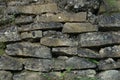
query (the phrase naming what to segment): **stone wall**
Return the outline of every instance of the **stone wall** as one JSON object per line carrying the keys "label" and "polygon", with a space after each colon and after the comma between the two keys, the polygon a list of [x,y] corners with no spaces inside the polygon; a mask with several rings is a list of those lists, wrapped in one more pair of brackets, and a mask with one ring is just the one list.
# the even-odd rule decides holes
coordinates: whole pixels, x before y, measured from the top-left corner
{"label": "stone wall", "polygon": [[[105,13],[105,7],[101,4],[100,0],[0,0],[0,58],[0,80],[120,80],[120,14],[115,12],[111,8],[112,13]],[[116,3],[120,3],[120,0],[119,1]]]}

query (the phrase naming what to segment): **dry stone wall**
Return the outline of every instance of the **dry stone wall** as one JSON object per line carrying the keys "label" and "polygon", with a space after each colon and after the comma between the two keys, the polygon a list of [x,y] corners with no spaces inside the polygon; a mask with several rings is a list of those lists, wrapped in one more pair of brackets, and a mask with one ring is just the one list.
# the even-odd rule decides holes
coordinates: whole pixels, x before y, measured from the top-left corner
{"label": "dry stone wall", "polygon": [[[106,13],[104,8],[100,0],[0,0],[0,80],[120,80],[120,13],[112,11],[112,13]],[[117,3],[120,3],[120,0],[117,0]]]}

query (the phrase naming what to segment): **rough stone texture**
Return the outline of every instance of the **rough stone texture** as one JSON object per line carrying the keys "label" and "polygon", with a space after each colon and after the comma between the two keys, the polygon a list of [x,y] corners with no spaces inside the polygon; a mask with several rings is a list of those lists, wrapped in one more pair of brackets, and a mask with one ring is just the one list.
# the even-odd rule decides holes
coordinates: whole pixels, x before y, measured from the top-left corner
{"label": "rough stone texture", "polygon": [[55,48],[52,48],[52,52],[56,54],[57,55],[77,55],[78,53],[77,52],[77,48],[75,47],[59,47]]}
{"label": "rough stone texture", "polygon": [[98,16],[97,20],[98,24],[100,27],[104,27],[105,29],[105,27],[109,28],[113,27],[111,28],[119,28],[120,26],[119,27],[120,23],[120,14],[119,13],[115,13],[110,15],[105,14],[107,15],[102,15]]}
{"label": "rough stone texture", "polygon": [[12,71],[16,70],[14,71],[21,70],[22,70],[23,66],[21,62],[17,59],[6,56],[1,56],[0,59],[0,69],[3,70],[14,70]]}
{"label": "rough stone texture", "polygon": [[35,71],[48,72],[53,68],[53,62],[51,60],[47,59],[29,59],[31,58],[24,60],[25,69],[28,70]]}
{"label": "rough stone texture", "polygon": [[98,65],[99,70],[104,70],[115,69],[120,68],[120,61],[115,61],[111,58],[109,58],[105,60],[101,60]]}
{"label": "rough stone texture", "polygon": [[6,10],[10,10],[7,12],[10,14],[17,13],[17,14],[21,13],[26,14],[40,14],[48,12],[53,13],[54,13],[58,11],[57,5],[54,3],[47,3],[49,4],[45,4],[41,5],[42,4],[32,5],[20,6],[14,7],[10,7]]}
{"label": "rough stone texture", "polygon": [[98,46],[107,45],[120,43],[120,32],[92,32],[90,33],[86,33],[80,34],[79,39],[79,44],[81,47],[85,47]]}
{"label": "rough stone texture", "polygon": [[99,0],[56,0],[56,1],[58,4],[60,8],[65,9],[68,11],[76,12],[85,11],[89,9],[95,9],[99,8]]}
{"label": "rough stone texture", "polygon": [[101,80],[119,80],[120,76],[120,72],[117,70],[107,70],[109,71],[105,71],[98,74],[98,78]]}
{"label": "rough stone texture", "polygon": [[74,13],[60,12],[62,13],[52,14],[45,14],[41,16],[37,16],[36,19],[37,22],[81,22],[86,21],[86,12]]}
{"label": "rough stone texture", "polygon": [[23,32],[21,34],[21,39],[25,39],[34,38],[41,38],[42,36],[42,31],[38,30],[39,31],[35,31]]}
{"label": "rough stone texture", "polygon": [[25,24],[33,22],[33,20],[32,16],[22,16],[15,18],[15,23],[18,24]]}
{"label": "rough stone texture", "polygon": [[95,26],[89,23],[66,23],[63,28],[62,32],[65,33],[80,33],[85,32],[98,31],[98,30],[97,26]]}
{"label": "rough stone texture", "polygon": [[85,48],[78,48],[77,52],[79,57],[92,58],[101,58],[101,54],[100,56],[99,53],[89,49]]}
{"label": "rough stone texture", "polygon": [[56,79],[60,80],[61,74],[60,72],[55,72],[45,73],[35,72],[31,72],[27,71],[25,72],[24,72],[17,74],[13,76],[13,80],[29,80],[27,79],[34,80],[58,80]]}
{"label": "rough stone texture", "polygon": [[48,37],[43,37],[42,39],[41,37],[40,43],[43,45],[51,47],[55,47],[66,46],[73,46],[77,45],[77,42],[73,42],[73,40],[71,39],[66,38],[62,37],[64,38],[60,38]]}
{"label": "rough stone texture", "polygon": [[97,65],[93,63],[86,59],[78,57],[71,57],[73,58],[68,58],[70,59],[66,60],[66,66],[67,68],[76,69],[82,69],[95,68],[96,66]]}
{"label": "rough stone texture", "polygon": [[64,59],[58,59],[60,58],[56,59],[53,59],[54,66],[53,64],[54,67],[53,70],[62,70],[66,69],[66,65],[65,67],[66,64]]}
{"label": "rough stone texture", "polygon": [[52,57],[50,51],[50,49],[46,47],[41,45],[38,43],[39,44],[27,42],[22,42],[20,43],[16,43],[7,45],[6,52],[8,55],[13,56],[17,56],[30,57],[46,58],[51,58]]}
{"label": "rough stone texture", "polygon": [[32,23],[32,24],[19,27],[19,31],[24,31],[37,30],[46,30],[55,29],[59,29],[63,27],[63,24],[62,23],[48,22],[42,22],[38,23]]}
{"label": "rough stone texture", "polygon": [[120,46],[119,45],[117,46],[118,45],[115,46],[102,48],[99,52],[102,57],[118,57],[119,59],[120,55]]}
{"label": "rough stone texture", "polygon": [[21,40],[20,36],[18,32],[18,28],[14,26],[10,26],[12,27],[9,27],[5,29],[0,30],[0,42],[14,41],[18,41]]}
{"label": "rough stone texture", "polygon": [[12,80],[12,73],[10,72],[4,71],[0,71],[0,80]]}
{"label": "rough stone texture", "polygon": [[95,70],[81,70],[77,71],[73,71],[65,73],[65,80],[77,80],[78,79],[79,80],[79,78],[86,77],[95,77],[96,73]]}

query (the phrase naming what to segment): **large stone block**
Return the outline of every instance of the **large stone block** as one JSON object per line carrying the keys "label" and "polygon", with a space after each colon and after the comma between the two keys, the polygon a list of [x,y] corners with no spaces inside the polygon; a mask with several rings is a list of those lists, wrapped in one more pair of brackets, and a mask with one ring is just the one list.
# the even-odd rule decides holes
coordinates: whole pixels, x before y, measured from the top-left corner
{"label": "large stone block", "polygon": [[23,14],[40,14],[48,12],[48,13],[51,12],[49,13],[54,13],[58,12],[57,4],[53,3],[50,3],[46,4],[42,4],[44,5],[39,4],[33,5],[35,4],[29,5],[19,6],[15,7],[17,6],[8,7],[7,11],[8,10],[9,10],[8,13],[10,14],[14,14],[12,13],[16,14],[14,13],[18,14],[22,13]]}
{"label": "large stone block", "polygon": [[119,80],[120,76],[120,72],[117,70],[106,70],[108,71],[104,71],[100,73],[97,75],[99,80]]}
{"label": "large stone block", "polygon": [[11,72],[5,71],[0,71],[0,80],[12,80],[12,76],[13,76]]}
{"label": "large stone block", "polygon": [[106,14],[98,16],[97,21],[98,24],[101,29],[104,28],[109,29],[107,30],[113,29],[117,29],[115,28],[120,29],[120,25],[119,27],[120,23],[120,14],[118,13],[113,13],[115,14],[108,15]]}
{"label": "large stone block", "polygon": [[111,47],[106,47],[101,49],[99,52],[102,57],[110,57],[115,58],[113,57],[118,58],[120,57],[120,46],[119,45],[117,46],[118,45]]}
{"label": "large stone block", "polygon": [[98,30],[97,26],[93,25],[89,23],[65,23],[62,31],[64,33],[80,33],[85,32],[98,31]]}
{"label": "large stone block", "polygon": [[11,57],[5,56],[1,56],[0,59],[0,69],[3,70],[10,70],[15,71],[24,69],[23,68],[23,66],[21,62],[17,59]]}
{"label": "large stone block", "polygon": [[73,13],[61,12],[62,13],[52,14],[46,14],[39,16],[36,17],[36,21],[39,22],[81,22],[86,21],[86,12]]}
{"label": "large stone block", "polygon": [[19,27],[19,31],[24,31],[37,30],[48,30],[55,29],[59,29],[63,27],[63,24],[62,23],[48,22],[41,22],[39,23],[33,23],[29,25],[26,25]]}
{"label": "large stone block", "polygon": [[51,58],[52,57],[50,52],[50,48],[48,48],[39,44],[27,42],[23,42],[19,43],[16,43],[7,45],[6,52],[8,55],[13,56],[17,56],[30,57],[44,58]]}
{"label": "large stone block", "polygon": [[25,67],[23,67],[27,70],[35,71],[48,72],[53,68],[53,64],[52,60],[46,59],[25,59],[24,62]]}
{"label": "large stone block", "polygon": [[105,70],[118,69],[120,68],[120,61],[116,61],[111,58],[109,58],[105,60],[101,60],[98,65],[99,70]]}
{"label": "large stone block", "polygon": [[55,37],[57,38],[53,37],[43,37],[42,39],[41,37],[40,43],[43,45],[51,47],[58,47],[62,46],[60,47],[65,46],[76,46],[77,44],[77,42],[73,40],[68,38],[63,38],[65,37],[61,38],[59,38]]}
{"label": "large stone block", "polygon": [[80,34],[79,39],[79,45],[82,47],[86,47],[99,46],[107,45],[116,44],[120,43],[120,32],[93,32],[89,33],[86,33]]}
{"label": "large stone block", "polygon": [[85,69],[96,68],[96,64],[91,62],[91,61],[88,60],[83,58],[77,57],[72,57],[67,60],[66,61],[66,68],[77,69]]}

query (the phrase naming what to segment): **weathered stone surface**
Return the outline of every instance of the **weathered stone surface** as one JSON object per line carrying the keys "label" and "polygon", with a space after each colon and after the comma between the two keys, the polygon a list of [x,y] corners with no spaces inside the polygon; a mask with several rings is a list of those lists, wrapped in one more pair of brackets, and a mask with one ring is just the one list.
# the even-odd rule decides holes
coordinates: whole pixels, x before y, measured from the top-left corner
{"label": "weathered stone surface", "polygon": [[0,30],[1,34],[0,32],[0,42],[14,41],[18,41],[21,40],[20,35],[19,35],[17,27],[13,26]]}
{"label": "weathered stone surface", "polygon": [[[4,25],[12,22],[13,20],[13,15],[7,16],[9,15],[5,16],[7,15],[3,15],[1,16],[0,17],[0,25]],[[1,11],[2,14],[4,11]]]}
{"label": "weathered stone surface", "polygon": [[75,55],[80,57],[91,58],[101,58],[101,56],[96,52],[92,50],[85,48],[69,47],[59,47],[55,48],[52,48],[52,50],[53,54],[60,55]]}
{"label": "weathered stone surface", "polygon": [[66,64],[64,59],[58,59],[60,58],[56,59],[53,59],[53,64],[54,62],[53,66],[54,66],[53,70],[63,70],[67,67],[65,67]]}
{"label": "weathered stone surface", "polygon": [[80,34],[79,39],[79,45],[83,47],[86,47],[99,46],[112,44],[115,44],[120,43],[120,32],[92,32],[90,33],[86,33]]}
{"label": "weathered stone surface", "polygon": [[78,48],[77,52],[79,57],[90,58],[101,58],[101,57],[98,52],[96,52],[92,50],[85,48]]}
{"label": "weathered stone surface", "polygon": [[46,14],[39,16],[36,17],[36,21],[39,22],[81,22],[86,21],[86,12],[74,13],[60,12],[62,13],[52,14]]}
{"label": "weathered stone surface", "polygon": [[58,12],[58,9],[56,4],[54,3],[49,3],[47,4],[42,4],[44,5],[39,4],[33,5],[34,4],[30,5],[20,6],[14,7],[10,7],[6,10],[9,10],[8,13],[11,14],[15,13],[20,14],[18,13],[29,14],[40,14],[48,12],[53,13]]}
{"label": "weathered stone surface", "polygon": [[99,70],[104,70],[115,69],[120,68],[120,61],[115,61],[111,58],[108,59],[104,60],[101,60],[98,65]]}
{"label": "weathered stone surface", "polygon": [[93,25],[89,23],[68,23],[64,24],[64,26],[62,32],[65,33],[80,33],[85,32],[98,31],[98,30],[97,26]]}
{"label": "weathered stone surface", "polygon": [[6,56],[1,56],[0,59],[0,69],[3,70],[22,70],[23,66],[21,62],[18,60],[17,59]]}
{"label": "weathered stone surface", "polygon": [[41,38],[42,36],[42,31],[38,30],[40,31],[35,31],[23,32],[21,34],[21,39],[26,39],[31,38],[35,39],[33,38]]}
{"label": "weathered stone surface", "polygon": [[33,22],[33,20],[32,16],[22,16],[15,18],[15,23],[18,24],[25,24]]}
{"label": "weathered stone surface", "polygon": [[115,14],[107,15],[102,15],[98,16],[97,21],[100,28],[111,28],[115,29],[116,28],[120,28],[119,24],[120,26],[120,14],[118,13],[113,13]]}
{"label": "weathered stone surface", "polygon": [[93,63],[86,59],[78,57],[71,57],[73,58],[68,58],[70,59],[66,60],[66,68],[77,69],[89,69],[87,68],[91,69],[89,68],[95,68],[96,66],[97,65]]}
{"label": "weathered stone surface", "polygon": [[6,12],[4,12],[6,8],[5,6],[0,6],[0,14],[2,15]]}
{"label": "weathered stone surface", "polygon": [[28,57],[32,57],[45,58],[51,58],[51,56],[50,49],[37,43],[23,42],[19,43],[16,43],[7,45],[6,52],[8,55],[15,56],[22,56],[25,57],[23,56]]}
{"label": "weathered stone surface", "polygon": [[63,24],[62,23],[48,22],[41,22],[39,23],[33,23],[30,25],[26,25],[19,27],[19,31],[24,31],[37,30],[47,30],[54,29],[58,29],[63,27]]}
{"label": "weathered stone surface", "polygon": [[96,73],[96,71],[94,70],[88,69],[90,70],[82,70],[76,71],[66,72],[65,75],[65,80],[78,80],[76,79],[80,80],[78,79],[83,80],[79,78],[83,78],[90,77],[95,77]]}
{"label": "weathered stone surface", "polygon": [[25,72],[21,72],[23,73],[16,74],[13,76],[13,80],[29,80],[27,79],[32,80],[60,80],[61,74],[60,72],[55,72],[45,73],[35,72],[27,71]]}
{"label": "weathered stone surface", "polygon": [[99,0],[55,0],[58,4],[60,7],[60,8],[65,9],[67,9],[65,10],[72,12],[70,11],[77,12],[84,11],[92,9],[96,9],[99,8],[99,3],[100,5]]}
{"label": "weathered stone surface", "polygon": [[37,71],[46,72],[50,71],[53,67],[53,63],[52,60],[46,59],[25,59],[24,62],[25,68],[26,70]]}
{"label": "weathered stone surface", "polygon": [[41,38],[40,42],[41,44],[46,46],[53,47],[66,46],[76,46],[77,44],[77,42],[73,40],[68,38],[63,38],[65,37],[61,38],[59,38],[55,37],[57,38],[51,37],[44,37],[42,38]]}
{"label": "weathered stone surface", "polygon": [[120,78],[120,72],[117,70],[107,70],[109,71],[105,71],[98,74],[98,76],[99,80],[119,80]]}
{"label": "weathered stone surface", "polygon": [[118,57],[119,59],[120,55],[120,46],[119,45],[117,46],[118,45],[111,47],[106,47],[101,49],[99,52],[102,57]]}
{"label": "weathered stone surface", "polygon": [[0,71],[0,80],[12,80],[12,73],[5,71]]}
{"label": "weathered stone surface", "polygon": [[57,55],[77,55],[78,53],[77,52],[77,48],[75,47],[59,47],[55,48],[52,48],[52,52],[56,54]]}

